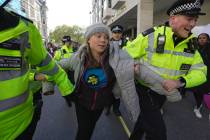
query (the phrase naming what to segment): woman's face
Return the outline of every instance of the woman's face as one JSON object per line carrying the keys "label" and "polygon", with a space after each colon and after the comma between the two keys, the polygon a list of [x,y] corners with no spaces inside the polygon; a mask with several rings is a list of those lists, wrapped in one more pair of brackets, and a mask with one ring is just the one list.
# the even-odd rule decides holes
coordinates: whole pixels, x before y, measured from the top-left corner
{"label": "woman's face", "polygon": [[196,17],[191,16],[179,15],[175,15],[171,17],[170,18],[171,22],[171,26],[174,33],[178,36],[183,38],[187,38],[189,35],[190,32],[191,34],[191,30],[196,26],[198,17],[194,16]]}
{"label": "woman's face", "polygon": [[92,35],[88,41],[88,43],[92,53],[100,54],[104,52],[108,46],[109,39],[107,35],[104,33],[94,33],[96,34]]}
{"label": "woman's face", "polygon": [[202,35],[199,35],[198,40],[199,45],[202,46],[206,45],[208,41],[208,37],[204,34],[200,34]]}

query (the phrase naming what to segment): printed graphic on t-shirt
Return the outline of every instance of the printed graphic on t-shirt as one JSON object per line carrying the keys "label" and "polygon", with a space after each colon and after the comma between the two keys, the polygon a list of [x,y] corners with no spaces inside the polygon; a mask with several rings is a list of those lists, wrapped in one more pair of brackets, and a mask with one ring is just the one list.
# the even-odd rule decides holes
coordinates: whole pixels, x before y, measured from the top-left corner
{"label": "printed graphic on t-shirt", "polygon": [[103,70],[104,69],[98,68],[89,68],[91,69],[87,69],[84,74],[83,77],[83,79],[85,82],[89,87],[97,90],[98,89],[106,86],[107,84],[107,79],[105,74]]}

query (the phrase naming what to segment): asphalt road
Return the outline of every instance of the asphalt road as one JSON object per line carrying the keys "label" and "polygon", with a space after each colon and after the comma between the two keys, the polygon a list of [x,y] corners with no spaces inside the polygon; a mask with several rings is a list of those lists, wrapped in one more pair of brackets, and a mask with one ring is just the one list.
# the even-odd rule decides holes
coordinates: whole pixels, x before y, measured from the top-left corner
{"label": "asphalt road", "polygon": [[167,128],[168,140],[210,140],[210,123],[209,116],[210,110],[208,110],[205,106],[205,105],[202,107],[201,112],[203,114],[203,118],[200,119],[195,116],[193,110],[195,102],[192,93],[188,92],[186,94],[187,96],[182,101],[175,103],[166,103],[163,108],[164,112],[164,118],[166,122]]}
{"label": "asphalt road", "polygon": [[[43,104],[41,119],[38,124],[33,140],[74,140],[76,134],[77,124],[76,115],[74,109],[74,107],[69,108],[66,103],[64,99],[57,93],[53,96],[44,96],[44,106]],[[128,140],[128,137],[125,132],[119,120],[112,114],[111,113],[108,117],[103,114],[98,122],[91,140]]]}
{"label": "asphalt road", "polygon": [[[175,103],[166,103],[163,108],[164,112],[163,116],[166,122],[167,130],[168,140],[210,140],[210,121],[208,115],[210,111],[203,107],[202,110],[203,118],[201,119],[196,118],[193,112],[194,100],[191,93],[187,93],[187,97],[185,97],[182,101]],[[42,112],[41,120],[40,120],[35,133],[33,140],[74,140],[76,132],[77,124],[75,112],[74,107],[70,108],[66,104],[64,99],[60,96],[58,92],[53,96],[44,96],[44,104]],[[128,137],[125,132],[119,120],[112,114],[107,117],[103,114],[98,122],[93,135],[92,140],[128,140]],[[129,129],[132,129],[133,125],[132,123],[128,122]],[[123,114],[127,114],[124,111]],[[123,107],[120,108],[123,110]]]}

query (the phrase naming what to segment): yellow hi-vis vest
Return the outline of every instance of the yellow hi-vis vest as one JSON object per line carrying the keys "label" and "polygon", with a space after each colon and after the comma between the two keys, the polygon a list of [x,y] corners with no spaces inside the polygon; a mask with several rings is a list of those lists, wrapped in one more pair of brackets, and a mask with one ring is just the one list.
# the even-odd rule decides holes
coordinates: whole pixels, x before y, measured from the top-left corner
{"label": "yellow hi-vis vest", "polygon": [[20,19],[19,23],[16,27],[7,29],[0,31],[0,140],[13,140],[18,136],[28,127],[31,122],[33,116],[34,110],[33,104],[32,93],[28,90],[29,84],[29,63],[36,66],[38,71],[42,72],[49,76],[49,79],[55,82],[58,86],[60,91],[64,96],[69,94],[73,91],[73,87],[64,71],[52,60],[43,46],[42,39],[40,34],[36,27],[31,23]]}
{"label": "yellow hi-vis vest", "polygon": [[[189,50],[188,45],[189,41],[195,36],[192,35],[185,39],[175,46],[174,45],[173,38],[173,34],[174,34],[171,28],[169,27],[162,26],[160,27],[154,27],[154,31],[149,30],[141,34],[133,41],[127,46],[123,48],[134,58],[145,64],[147,66],[152,70],[166,79],[177,79],[181,77],[183,77],[186,81],[186,87],[193,87],[201,84],[206,81],[206,79],[207,67],[205,66],[201,57],[197,50],[191,51]],[[163,35],[164,33],[164,27],[165,29],[165,34],[166,40],[165,38],[164,52],[162,53],[156,53],[158,35]],[[145,83],[141,83],[144,84],[145,86]]]}
{"label": "yellow hi-vis vest", "polygon": [[71,57],[72,53],[73,55],[73,49],[70,45],[70,47],[68,47],[65,45],[64,45],[60,48],[62,49],[60,49],[55,52],[54,59],[57,61],[59,61],[64,58],[68,58]]}

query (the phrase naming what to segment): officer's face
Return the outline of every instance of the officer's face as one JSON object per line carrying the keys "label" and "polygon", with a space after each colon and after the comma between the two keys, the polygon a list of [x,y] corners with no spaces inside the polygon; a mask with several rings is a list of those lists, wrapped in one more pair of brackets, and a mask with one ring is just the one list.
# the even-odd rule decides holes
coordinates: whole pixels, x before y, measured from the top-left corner
{"label": "officer's face", "polygon": [[92,35],[88,41],[89,46],[92,53],[95,54],[100,54],[104,52],[108,46],[109,39],[107,35],[104,33],[94,33],[96,34]]}
{"label": "officer's face", "polygon": [[177,15],[173,15],[175,16],[171,16],[170,19],[172,29],[176,35],[183,38],[187,38],[189,35],[190,32],[191,34],[191,31],[196,25],[198,17],[197,16],[193,16]]}
{"label": "officer's face", "polygon": [[120,32],[112,32],[112,38],[117,41],[121,39],[122,37],[122,33]]}

